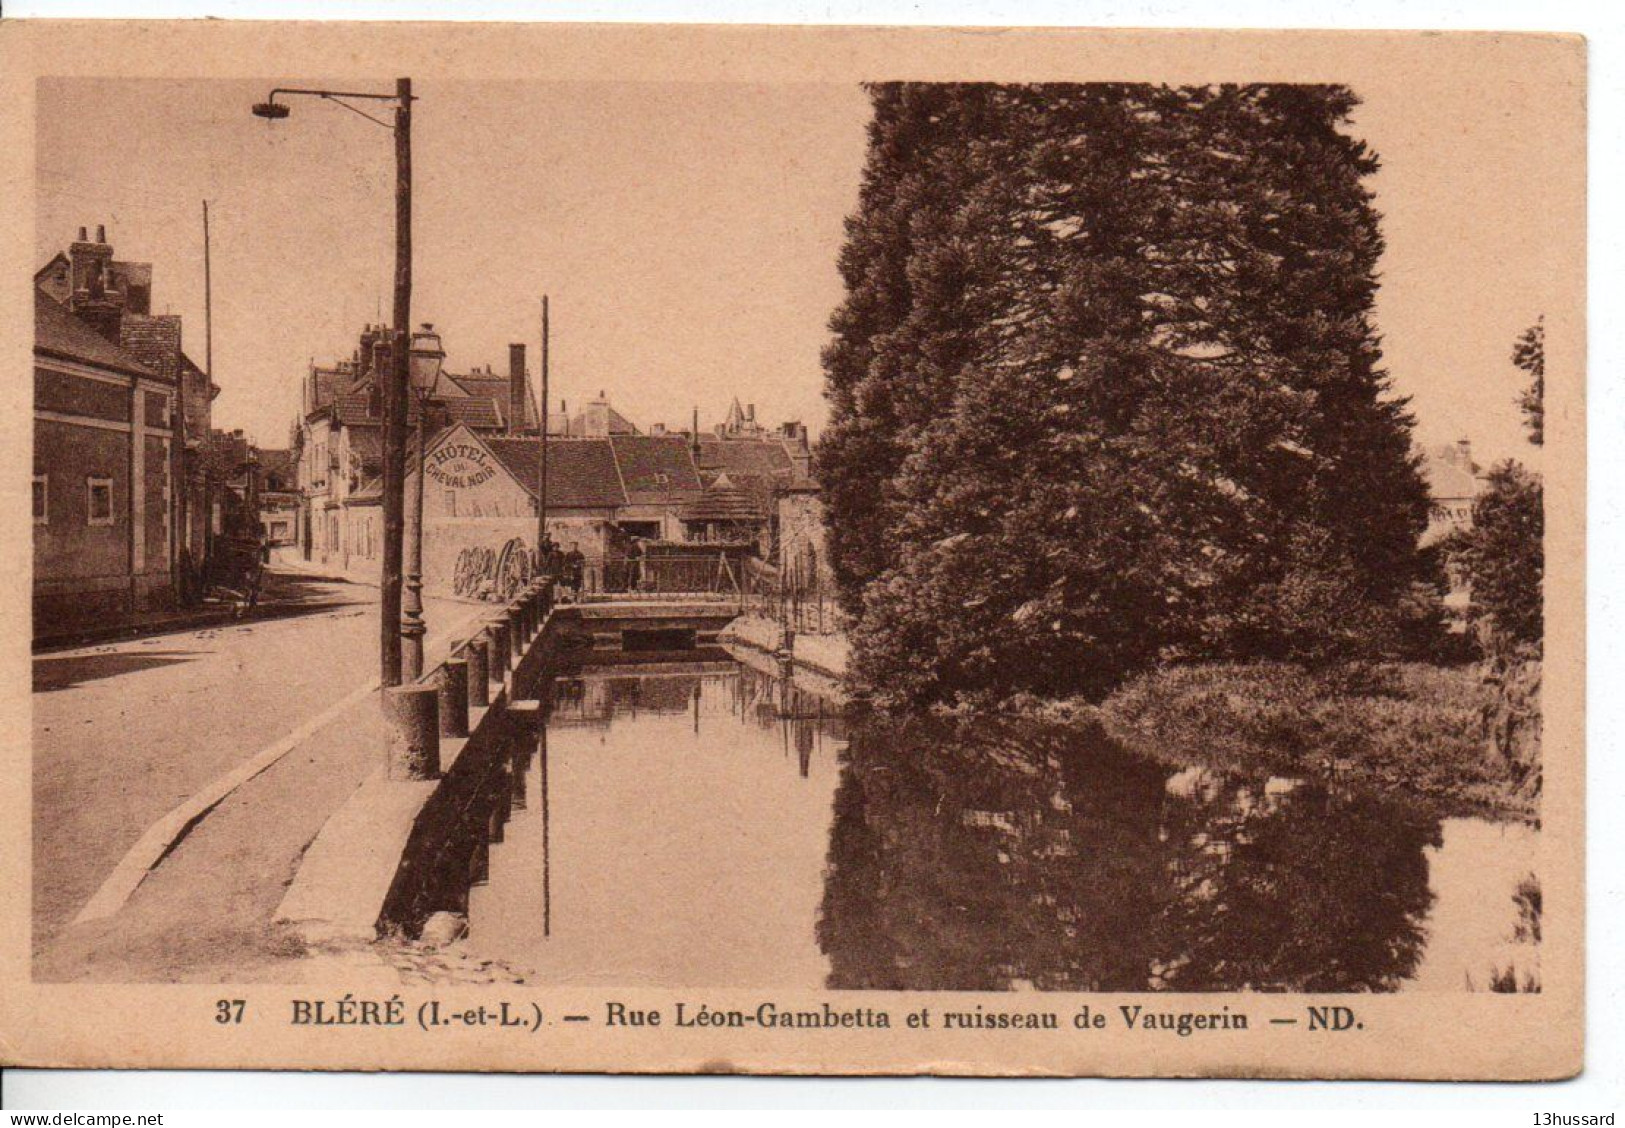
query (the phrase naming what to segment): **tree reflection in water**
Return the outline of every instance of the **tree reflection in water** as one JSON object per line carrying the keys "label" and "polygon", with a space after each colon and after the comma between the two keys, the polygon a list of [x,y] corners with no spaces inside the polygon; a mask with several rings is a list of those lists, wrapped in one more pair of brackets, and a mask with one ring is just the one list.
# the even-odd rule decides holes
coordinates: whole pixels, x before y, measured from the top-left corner
{"label": "tree reflection in water", "polygon": [[828,986],[838,989],[923,989],[1170,990],[1391,991],[1415,971],[1427,936],[1423,926],[1432,902],[1425,848],[1441,843],[1438,821],[1399,804],[1292,781],[1232,779],[1197,769],[1178,771],[1125,754],[1106,741],[1038,726],[998,722],[894,721],[872,718],[852,726],[836,806],[817,939],[832,963]]}

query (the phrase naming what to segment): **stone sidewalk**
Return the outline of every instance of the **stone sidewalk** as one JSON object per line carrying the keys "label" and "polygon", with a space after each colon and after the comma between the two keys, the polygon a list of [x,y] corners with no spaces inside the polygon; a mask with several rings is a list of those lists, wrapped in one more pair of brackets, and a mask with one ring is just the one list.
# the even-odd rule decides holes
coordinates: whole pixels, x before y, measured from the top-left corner
{"label": "stone sidewalk", "polygon": [[[163,649],[135,644],[36,660],[60,663],[93,664],[79,682],[60,669],[45,674],[73,692],[36,694],[35,974],[43,980],[162,981],[233,978],[269,971],[298,952],[268,926],[303,851],[328,817],[375,767],[383,739],[376,691],[358,693],[375,678],[376,592],[340,585],[363,601],[327,614],[269,624],[252,624],[163,640]],[[203,816],[108,918],[66,925],[146,829],[219,776],[330,709],[335,711],[261,772],[241,783]],[[426,611],[430,662],[495,608],[430,599]]]}

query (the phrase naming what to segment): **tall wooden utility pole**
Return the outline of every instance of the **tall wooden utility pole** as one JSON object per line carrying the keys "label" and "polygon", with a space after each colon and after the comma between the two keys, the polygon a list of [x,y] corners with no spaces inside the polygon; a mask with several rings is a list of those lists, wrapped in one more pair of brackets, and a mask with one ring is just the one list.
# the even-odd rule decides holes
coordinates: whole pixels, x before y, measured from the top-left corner
{"label": "tall wooden utility pole", "polygon": [[396,162],[395,224],[396,232],[393,319],[390,354],[390,378],[383,383],[384,433],[382,500],[384,532],[381,575],[380,683],[385,687],[399,685],[401,681],[405,453],[407,430],[409,372],[408,348],[412,275],[411,206],[412,189],[410,133],[412,95],[410,78],[397,79],[394,115],[394,135]]}
{"label": "tall wooden utility pole", "polygon": [[[396,162],[395,218],[396,228],[393,328],[388,345],[389,376],[377,365],[373,373],[383,392],[383,540],[380,601],[380,684],[389,687],[400,685],[402,674],[402,615],[405,453],[410,372],[408,351],[412,270],[411,223],[411,79],[398,78],[393,94],[301,88],[273,88],[265,102],[252,105],[252,115],[274,122],[289,117],[289,107],[277,97],[305,96],[335,101],[373,123],[393,131]],[[348,103],[353,100],[393,102],[393,123],[377,118]]]}

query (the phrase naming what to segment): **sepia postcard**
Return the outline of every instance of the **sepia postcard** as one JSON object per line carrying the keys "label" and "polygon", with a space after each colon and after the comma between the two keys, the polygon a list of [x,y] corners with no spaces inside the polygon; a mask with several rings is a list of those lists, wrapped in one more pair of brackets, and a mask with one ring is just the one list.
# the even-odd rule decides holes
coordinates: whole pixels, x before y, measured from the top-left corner
{"label": "sepia postcard", "polygon": [[1583,1070],[1585,41],[1562,34],[12,21],[0,25],[0,351],[34,410],[4,425],[3,777],[0,796],[0,1063],[23,1066],[579,1072],[1560,1079]]}

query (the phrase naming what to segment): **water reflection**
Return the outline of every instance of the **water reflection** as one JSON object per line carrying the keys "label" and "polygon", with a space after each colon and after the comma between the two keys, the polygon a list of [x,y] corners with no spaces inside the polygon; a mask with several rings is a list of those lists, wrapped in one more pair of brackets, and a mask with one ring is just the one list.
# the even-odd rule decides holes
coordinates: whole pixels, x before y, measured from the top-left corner
{"label": "water reflection", "polygon": [[1238,990],[1333,992],[1397,990],[1415,977],[1429,940],[1434,894],[1430,863],[1443,845],[1440,821],[1399,803],[1287,779],[1239,780],[1196,768],[1177,772],[1124,754],[1106,743],[1015,724],[874,723],[856,729],[846,752],[819,926],[820,941],[831,960],[830,987],[879,989]]}
{"label": "water reflection", "polygon": [[471,949],[536,970],[547,982],[837,989],[1280,991],[1539,990],[1539,897],[1533,828],[1433,817],[1405,804],[1319,783],[1177,770],[1125,754],[1104,740],[1032,725],[849,717],[777,670],[715,660],[586,670],[553,683],[546,715],[490,773],[464,872]]}
{"label": "water reflection", "polygon": [[842,721],[827,704],[729,662],[583,671],[553,684],[546,723],[531,731],[514,762],[505,825],[489,846],[488,874],[467,896],[471,950],[539,971],[549,982],[757,987],[820,986],[829,968],[813,934],[838,767],[834,749]]}

